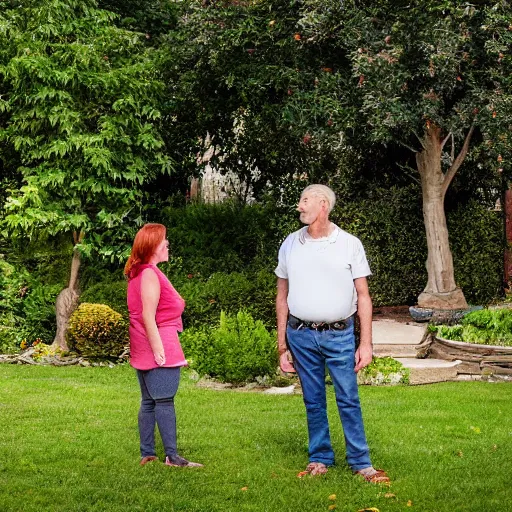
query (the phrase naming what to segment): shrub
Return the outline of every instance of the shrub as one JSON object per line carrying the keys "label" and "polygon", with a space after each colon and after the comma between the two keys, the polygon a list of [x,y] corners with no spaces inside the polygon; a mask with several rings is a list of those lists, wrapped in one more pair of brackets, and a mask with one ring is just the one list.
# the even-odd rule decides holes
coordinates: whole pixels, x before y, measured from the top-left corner
{"label": "shrub", "polygon": [[409,369],[405,368],[402,363],[391,357],[374,357],[370,365],[362,369],[358,374],[358,382],[361,384],[377,385],[382,384],[409,384]]}
{"label": "shrub", "polygon": [[276,372],[278,361],[276,338],[275,332],[269,332],[261,321],[253,319],[251,315],[244,311],[240,311],[235,315],[231,315],[221,312],[219,324],[215,327],[205,327],[185,330],[180,337],[184,351],[191,367],[201,375],[207,375],[222,381],[237,384],[253,381],[258,377],[273,376]]}
{"label": "shrub", "polygon": [[24,319],[23,326],[20,330],[20,335],[29,342],[33,342],[36,339],[41,339],[43,343],[50,344],[53,342],[56,331],[56,311],[55,306],[56,298],[63,288],[62,284],[44,285],[38,282],[30,283],[29,288],[23,303],[23,309]]}
{"label": "shrub", "polygon": [[470,201],[447,216],[448,225],[454,260],[456,282],[463,290],[467,300],[473,304],[486,304],[501,294],[502,282],[504,241],[503,237],[503,221],[501,212],[490,210],[475,201]]}
{"label": "shrub", "polygon": [[446,326],[439,326],[437,329],[437,335],[445,339],[464,342],[488,345],[507,346],[512,346],[512,309],[486,309],[475,311],[468,314],[462,319],[461,324],[452,327]]}
{"label": "shrub", "polygon": [[162,210],[159,220],[168,227],[167,235],[169,239],[173,256],[181,258],[185,273],[199,273],[205,277],[221,270],[228,272],[241,271],[269,246],[268,241],[273,235],[268,229],[267,211],[259,205],[244,206],[232,201],[226,201],[218,204],[201,204],[193,203],[184,208],[167,207]]}
{"label": "shrub", "polygon": [[67,336],[69,348],[86,357],[93,358],[116,358],[123,352],[125,345],[128,341],[128,325],[121,315],[107,305],[99,304],[82,303],[71,316]]}
{"label": "shrub", "polygon": [[180,283],[174,283],[178,291],[186,301],[186,306],[183,317],[186,327],[198,327],[202,325],[214,325],[218,320],[221,311],[234,315],[242,309],[263,322],[267,327],[271,328],[275,326],[275,308],[276,278],[274,274],[264,269],[254,273],[244,273],[234,272],[229,274],[215,273],[206,280],[201,279],[194,276]]}
{"label": "shrub", "polygon": [[28,273],[22,268],[18,268],[4,260],[0,255],[0,353],[5,353],[14,352],[18,349],[21,339],[17,334],[17,327],[22,323],[23,317],[23,298],[27,290]]}
{"label": "shrub", "polygon": [[55,300],[63,285],[58,284],[50,285],[44,285],[30,276],[23,267],[13,265],[0,258],[0,352],[12,352],[18,350],[22,340],[32,343],[35,339],[40,339],[46,343],[51,343],[54,339],[56,327],[55,312]]}
{"label": "shrub", "polygon": [[125,319],[128,319],[127,296],[127,281],[123,279],[113,282],[104,282],[98,283],[87,288],[80,296],[80,302],[83,303],[104,304],[109,306],[115,311],[122,314]]}

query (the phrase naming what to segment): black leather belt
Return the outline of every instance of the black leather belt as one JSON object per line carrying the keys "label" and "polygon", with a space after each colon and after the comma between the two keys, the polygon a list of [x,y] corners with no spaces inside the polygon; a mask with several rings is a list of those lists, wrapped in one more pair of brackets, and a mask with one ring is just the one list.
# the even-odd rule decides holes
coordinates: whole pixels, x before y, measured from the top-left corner
{"label": "black leather belt", "polygon": [[339,320],[334,322],[329,323],[323,322],[314,322],[302,320],[290,314],[288,318],[288,325],[293,329],[299,330],[303,328],[308,328],[319,331],[330,330],[344,330],[349,326],[349,322],[352,317],[343,320]]}

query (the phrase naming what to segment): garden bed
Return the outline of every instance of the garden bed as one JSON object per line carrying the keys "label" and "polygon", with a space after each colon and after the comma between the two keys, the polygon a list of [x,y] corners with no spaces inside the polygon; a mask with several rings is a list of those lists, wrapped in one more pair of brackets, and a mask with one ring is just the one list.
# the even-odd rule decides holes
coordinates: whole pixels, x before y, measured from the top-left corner
{"label": "garden bed", "polygon": [[429,357],[453,361],[458,359],[462,362],[457,368],[458,374],[487,374],[512,375],[512,347],[471,343],[459,341],[448,340],[438,336],[433,336],[431,345],[430,346]]}
{"label": "garden bed", "polygon": [[502,307],[471,312],[463,318],[460,324],[453,326],[442,325],[429,327],[430,337],[426,352],[429,357],[453,361],[458,359],[462,362],[457,369],[459,374],[484,375],[505,375],[512,376],[512,310]]}

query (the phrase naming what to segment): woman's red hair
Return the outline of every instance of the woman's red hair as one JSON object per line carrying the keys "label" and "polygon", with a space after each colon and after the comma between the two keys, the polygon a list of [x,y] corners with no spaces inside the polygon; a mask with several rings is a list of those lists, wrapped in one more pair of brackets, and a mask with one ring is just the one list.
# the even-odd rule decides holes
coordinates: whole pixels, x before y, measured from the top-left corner
{"label": "woman's red hair", "polygon": [[130,280],[138,275],[140,265],[147,264],[156,251],[159,244],[165,239],[166,233],[166,229],[164,225],[155,223],[150,223],[144,225],[136,234],[130,256],[125,266],[124,273]]}

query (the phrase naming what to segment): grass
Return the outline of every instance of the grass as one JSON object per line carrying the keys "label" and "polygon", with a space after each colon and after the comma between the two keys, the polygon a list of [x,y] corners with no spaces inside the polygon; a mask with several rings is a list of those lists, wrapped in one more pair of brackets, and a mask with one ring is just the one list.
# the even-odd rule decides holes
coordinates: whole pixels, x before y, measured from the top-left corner
{"label": "grass", "polygon": [[507,511],[511,509],[510,461],[512,457],[512,386],[506,383],[494,384],[480,382],[448,383],[418,387],[361,387],[361,394],[367,434],[375,465],[386,469],[394,481],[389,489],[367,484],[352,475],[344,463],[344,442],[332,391],[328,391],[332,439],[339,463],[324,477],[298,479],[296,475],[307,465],[307,435],[301,396],[276,396],[228,391],[220,392],[195,388],[185,372],[176,401],[180,452],[186,457],[206,464],[204,469],[167,468],[159,462],[139,467],[137,416],[139,393],[133,370],[127,366],[86,368],[70,367],[65,368],[0,365],[0,508],[1,512],[62,511],[199,511],[203,512],[230,511],[326,511],[334,504],[337,511],[355,512],[366,507],[377,507],[381,511]]}

